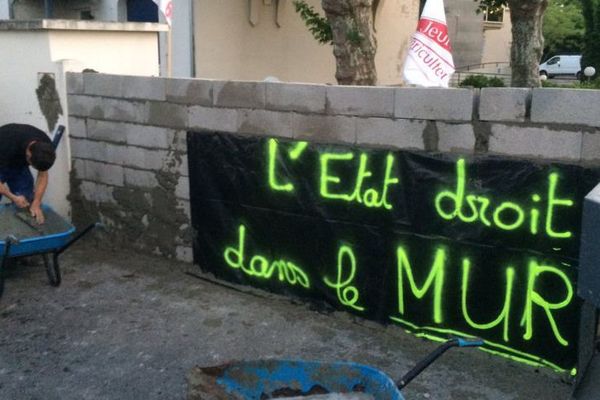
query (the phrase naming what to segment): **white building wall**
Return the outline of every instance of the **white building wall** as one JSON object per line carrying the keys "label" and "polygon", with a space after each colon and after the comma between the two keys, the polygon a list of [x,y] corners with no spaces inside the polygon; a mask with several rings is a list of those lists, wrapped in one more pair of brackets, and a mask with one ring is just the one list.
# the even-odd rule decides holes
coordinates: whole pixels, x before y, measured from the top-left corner
{"label": "white building wall", "polygon": [[[101,21],[111,21],[113,22],[126,20],[126,0],[55,0],[53,3],[53,18],[64,19],[81,19],[82,12],[90,12],[94,20]],[[21,0],[14,3],[14,18],[20,20],[37,19],[44,18],[44,1],[36,0]],[[13,0],[0,0],[0,1],[8,3]]]}
{"label": "white building wall", "polygon": [[[248,2],[235,1],[194,0],[194,8],[196,76],[201,78],[247,80],[261,80],[272,75],[283,81],[326,83],[335,84],[335,61],[332,45],[319,45],[294,9],[292,1],[252,1]],[[416,27],[419,7],[419,0],[385,0],[380,2],[376,31],[379,48],[376,59],[379,84],[398,84],[402,82],[401,71],[408,42]],[[320,0],[308,0],[309,4],[324,15]]]}
{"label": "white building wall", "polygon": [[501,62],[509,63],[511,50],[512,37],[510,13],[509,9],[504,9],[504,15],[503,22],[493,23],[486,23],[484,31],[484,43],[485,43],[483,52],[482,63]]}
{"label": "white building wall", "polygon": [[[66,100],[65,72],[80,72],[87,67],[101,72],[128,75],[159,76],[157,34],[158,24],[118,24],[120,30],[115,29],[115,24],[90,23],[79,21],[77,25],[80,29],[67,30],[63,29],[15,30],[3,30],[0,26],[0,54],[13,54],[10,58],[0,56],[0,125],[11,123],[24,123],[33,125],[46,132],[50,131],[48,124],[40,108],[36,92],[40,77],[44,74],[52,74],[55,78],[57,90],[63,112],[57,123],[67,126],[67,132],[58,149],[56,163],[50,171],[51,181],[44,200],[62,215],[66,217],[70,216],[70,206],[66,196],[70,190],[70,153],[68,135],[69,129],[67,117],[68,107]],[[61,28],[73,21],[41,21]],[[93,27],[91,31],[84,28]]]}
{"label": "white building wall", "polygon": [[105,32],[89,31],[50,31],[49,36],[50,55],[53,62],[61,62],[69,59],[73,65],[79,64],[81,69],[90,68],[103,73],[116,73],[127,75],[159,76],[157,33],[141,32],[121,32],[109,31]]}

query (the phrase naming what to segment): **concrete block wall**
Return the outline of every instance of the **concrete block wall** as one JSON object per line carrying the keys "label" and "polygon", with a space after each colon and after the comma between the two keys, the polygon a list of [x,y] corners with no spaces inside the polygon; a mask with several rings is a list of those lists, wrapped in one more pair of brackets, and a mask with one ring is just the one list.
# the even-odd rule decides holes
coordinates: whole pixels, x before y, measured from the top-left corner
{"label": "concrete block wall", "polygon": [[104,222],[116,243],[192,262],[192,232],[190,226],[189,177],[187,167],[186,132],[197,130],[216,130],[247,135],[263,135],[331,143],[444,152],[483,153],[600,165],[600,91],[552,89],[490,88],[480,90],[466,89],[435,89],[335,86],[264,82],[236,82],[136,77],[86,73],[67,75],[69,124],[72,149],[71,199],[74,223],[79,224],[98,219]]}

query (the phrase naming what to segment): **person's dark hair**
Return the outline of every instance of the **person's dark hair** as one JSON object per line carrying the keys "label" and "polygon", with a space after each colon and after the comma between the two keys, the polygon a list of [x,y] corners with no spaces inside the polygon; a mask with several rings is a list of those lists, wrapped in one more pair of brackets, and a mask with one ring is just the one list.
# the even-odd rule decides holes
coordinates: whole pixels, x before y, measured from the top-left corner
{"label": "person's dark hair", "polygon": [[30,162],[32,166],[36,169],[40,171],[46,171],[50,169],[53,165],[55,161],[56,157],[56,153],[54,147],[51,143],[41,142],[36,142],[31,145],[30,149],[31,155]]}

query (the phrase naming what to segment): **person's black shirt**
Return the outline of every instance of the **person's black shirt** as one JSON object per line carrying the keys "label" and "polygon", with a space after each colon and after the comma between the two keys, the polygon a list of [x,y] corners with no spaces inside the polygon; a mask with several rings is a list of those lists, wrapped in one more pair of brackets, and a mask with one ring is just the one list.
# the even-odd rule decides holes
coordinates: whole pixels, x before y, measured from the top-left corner
{"label": "person's black shirt", "polygon": [[0,167],[8,167],[12,168],[27,167],[26,150],[29,144],[34,141],[51,143],[50,138],[41,130],[30,125],[22,124],[9,124],[0,127]]}

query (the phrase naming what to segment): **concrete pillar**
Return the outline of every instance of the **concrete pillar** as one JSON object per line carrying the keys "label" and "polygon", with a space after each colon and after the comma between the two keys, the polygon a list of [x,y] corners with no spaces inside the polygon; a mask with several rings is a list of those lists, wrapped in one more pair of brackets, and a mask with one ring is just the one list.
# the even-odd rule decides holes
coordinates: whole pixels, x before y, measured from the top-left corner
{"label": "concrete pillar", "polygon": [[10,5],[12,2],[12,0],[0,0],[0,20],[6,20],[11,19],[10,10]]}
{"label": "concrete pillar", "polygon": [[[172,60],[172,77],[185,78],[194,77],[195,73],[194,68],[193,11],[193,0],[180,0],[174,2],[174,6],[171,30],[173,51]],[[160,33],[160,46],[161,76],[168,76],[167,66],[168,32]],[[163,15],[159,12],[159,22],[166,23]]]}
{"label": "concrete pillar", "polygon": [[173,34],[173,42],[174,46],[173,53],[173,77],[194,77],[194,63],[193,18],[194,14],[193,9],[193,0],[181,0],[176,3],[174,11]]}

